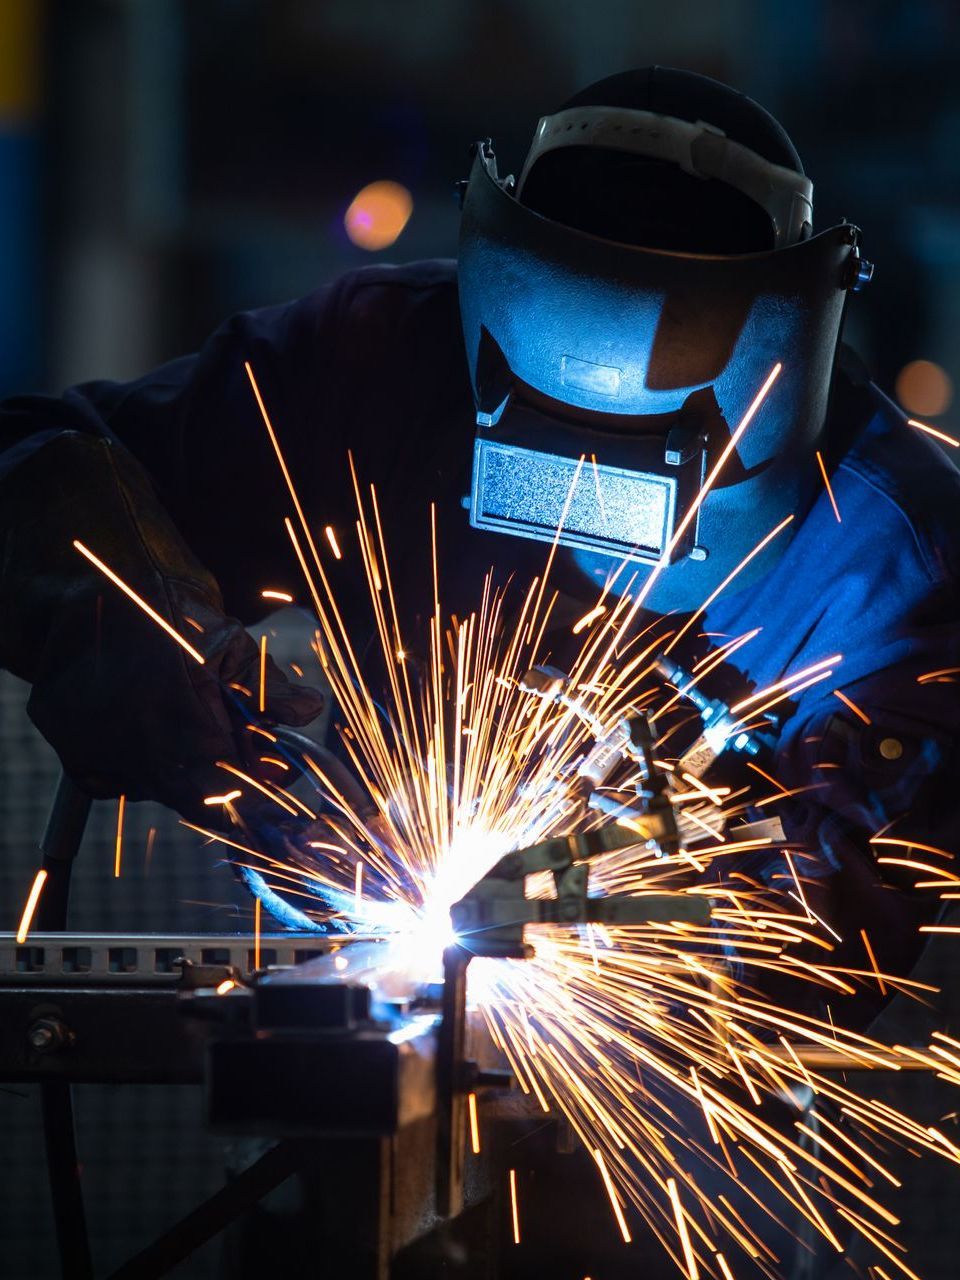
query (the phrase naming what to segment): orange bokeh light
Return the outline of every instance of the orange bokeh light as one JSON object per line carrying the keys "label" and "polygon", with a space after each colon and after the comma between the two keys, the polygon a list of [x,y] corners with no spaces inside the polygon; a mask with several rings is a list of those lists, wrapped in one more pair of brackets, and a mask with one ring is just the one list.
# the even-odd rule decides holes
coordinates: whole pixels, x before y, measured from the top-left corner
{"label": "orange bokeh light", "polygon": [[403,231],[412,213],[413,201],[409,191],[398,183],[386,179],[366,185],[352,200],[344,216],[344,227],[349,238],[357,246],[369,251],[377,251],[391,246]]}
{"label": "orange bokeh light", "polygon": [[929,360],[913,360],[903,367],[897,376],[895,387],[896,396],[902,407],[910,413],[928,417],[940,415],[948,409],[954,396],[951,379],[944,369]]}

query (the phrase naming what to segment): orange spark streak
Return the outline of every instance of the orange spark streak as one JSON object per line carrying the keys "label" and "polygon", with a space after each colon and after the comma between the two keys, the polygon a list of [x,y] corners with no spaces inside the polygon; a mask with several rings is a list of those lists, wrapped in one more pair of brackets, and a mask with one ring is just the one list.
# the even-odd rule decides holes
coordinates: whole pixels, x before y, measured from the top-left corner
{"label": "orange spark streak", "polygon": [[599,1148],[595,1148],[593,1154],[601,1173],[607,1193],[609,1198],[624,1242],[628,1244],[632,1242],[632,1237],[625,1219],[621,1205],[612,1180],[606,1166],[602,1153]]}
{"label": "orange spark streak", "polygon": [[797,682],[813,674],[831,666],[841,661],[843,655],[835,654],[787,676],[742,700],[730,708],[731,714],[736,716],[744,709],[760,701],[775,691],[791,689]]}
{"label": "orange spark streak", "polygon": [[924,683],[928,681],[934,681],[942,677],[952,676],[960,673],[960,667],[950,667],[925,673],[916,678],[919,683]]}
{"label": "orange spark streak", "polygon": [[[793,522],[795,516],[791,513],[782,520],[774,529],[770,530],[730,572],[677,632],[665,647],[664,652],[670,652],[686,633],[713,603],[752,561],[758,555],[782,532]],[[715,655],[707,655],[708,660]]]}
{"label": "orange spark streak", "polygon": [[520,1230],[517,1195],[516,1172],[512,1167],[509,1171],[509,1180],[511,1200],[513,1235],[514,1244],[520,1245]]}
{"label": "orange spark streak", "polygon": [[290,771],[290,765],[285,761],[278,757],[267,755],[263,755],[259,757],[261,763],[286,771]]}
{"label": "orange spark streak", "polygon": [[244,727],[250,732],[257,733],[265,737],[271,742],[276,743],[278,740],[276,736],[258,725],[248,724]]}
{"label": "orange spark streak", "polygon": [[342,554],[332,526],[325,526],[324,532],[336,560],[342,560]]}
{"label": "orange spark streak", "polygon": [[836,519],[838,523],[842,523],[841,517],[824,463],[822,456],[819,450],[816,453],[816,457],[826,490]]}
{"label": "orange spark streak", "polygon": [[908,424],[955,448],[960,447],[960,441],[941,431],[929,425],[914,419],[908,419]]}
{"label": "orange spark streak", "polygon": [[37,872],[26,902],[18,928],[16,936],[16,941],[18,945],[24,944],[27,938],[39,898],[48,874],[44,868]]}
{"label": "orange spark streak", "polygon": [[709,492],[712,488],[724,465],[735,449],[740,439],[759,409],[782,369],[782,362],[777,362],[773,368],[744,415],[705,481],[694,501],[675,532],[668,548],[668,554],[672,553],[680,541]]}
{"label": "orange spark streak", "polygon": [[145,850],[144,865],[145,874],[149,874],[157,832],[157,827],[151,826],[148,831]]}
{"label": "orange spark streak", "polygon": [[[527,638],[529,641],[533,634],[533,622],[539,612],[554,559],[573,498],[578,486],[586,455],[581,455],[576,467],[573,478],[567,492],[555,534],[551,542],[543,574],[539,584],[539,589],[527,633]],[[436,599],[436,581],[435,583],[435,601]],[[436,613],[439,617],[439,608]]]}
{"label": "orange spark streak", "polygon": [[259,683],[258,706],[260,713],[264,713],[266,708],[266,673],[267,641],[265,633],[260,639],[259,670]]}
{"label": "orange spark streak", "polygon": [[354,889],[355,911],[358,916],[362,912],[362,894],[363,864],[362,860],[358,860],[355,871],[355,885]]}
{"label": "orange spark streak", "polygon": [[871,945],[866,930],[861,928],[860,933],[871,965],[876,975],[881,994],[886,995],[887,991],[886,985],[880,971]]}
{"label": "orange spark streak", "polygon": [[125,809],[125,795],[120,795],[118,804],[115,844],[114,877],[120,878],[123,831]]}
{"label": "orange spark streak", "polygon": [[274,600],[286,603],[293,603],[294,598],[291,594],[284,591],[271,589],[265,589],[261,591],[261,598],[268,600]]}
{"label": "orange spark streak", "polygon": [[581,633],[592,622],[603,615],[606,611],[606,605],[598,604],[586,614],[577,621],[572,628],[572,634],[576,635]]}
{"label": "orange spark streak", "polygon": [[841,701],[857,716],[868,726],[872,724],[871,718],[847,696],[839,690],[834,690],[833,695]]}
{"label": "orange spark streak", "polygon": [[952,860],[955,854],[931,845],[908,839],[879,836],[875,836],[870,839],[871,844],[893,845],[917,850],[945,857]]}
{"label": "orange spark streak", "polygon": [[239,788],[220,795],[211,795],[203,799],[203,804],[207,807],[227,804],[241,797],[242,792]]}
{"label": "orange spark streak", "polygon": [[255,970],[259,970],[261,966],[261,901],[258,896],[255,900],[254,913],[254,966]]}
{"label": "orange spark streak", "polygon": [[751,761],[746,762],[747,767],[757,773],[778,789],[778,791],[782,790],[782,784]]}
{"label": "orange spark streak", "polygon": [[221,768],[253,786],[268,798],[293,816],[297,816],[297,810],[265,786],[252,777],[226,762],[217,760],[216,766]]}
{"label": "orange spark streak", "polygon": [[666,1180],[667,1189],[672,1205],[678,1233],[686,1262],[689,1280],[699,1280],[699,1272],[691,1243],[684,1213],[680,1202],[675,1179],[671,1177]]}
{"label": "orange spark streak", "polygon": [[735,1280],[735,1279],[725,1258],[722,1253],[716,1253],[715,1258],[723,1273],[724,1280]]}
{"label": "orange spark streak", "polygon": [[316,562],[319,558],[313,538],[276,435],[269,417],[250,363],[246,361],[244,367],[253,390],[265,427],[302,527],[309,547]]}
{"label": "orange spark streak", "polygon": [[219,983],[216,988],[216,992],[219,996],[225,994],[236,987],[237,984],[235,980],[228,978]]}
{"label": "orange spark streak", "polygon": [[471,1141],[471,1148],[474,1154],[480,1155],[481,1150],[477,1106],[477,1095],[472,1092],[468,1094],[468,1107]]}
{"label": "orange spark streak", "polygon": [[667,565],[673,552],[683,537],[712,488],[726,463],[735,450],[742,436],[758,411],[783,368],[782,362],[777,362],[743,416],[684,516],[677,527],[663,555],[647,579],[634,604],[634,609],[638,609]]}
{"label": "orange spark streak", "polygon": [[93,564],[130,599],[188,653],[199,664],[204,665],[205,657],[196,649],[163,618],[135,591],[81,542],[75,539],[71,545]]}

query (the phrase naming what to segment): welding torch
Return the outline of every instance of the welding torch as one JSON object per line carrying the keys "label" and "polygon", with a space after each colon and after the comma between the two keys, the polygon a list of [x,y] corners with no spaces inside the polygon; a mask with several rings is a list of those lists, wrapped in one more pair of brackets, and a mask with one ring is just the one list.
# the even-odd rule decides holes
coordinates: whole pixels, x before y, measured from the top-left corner
{"label": "welding torch", "polygon": [[[585,711],[570,692],[571,680],[556,668],[540,666],[523,674],[520,686],[546,702],[565,706],[591,726],[598,740],[575,768],[587,809],[615,819],[604,825],[546,839],[506,855],[451,909],[451,920],[464,948],[473,955],[525,957],[531,953],[523,937],[526,924],[650,924],[658,922],[708,923],[710,906],[706,898],[692,894],[588,895],[589,863],[594,857],[643,844],[659,857],[675,856],[682,844],[666,775],[654,759],[654,729],[650,717],[642,712],[622,717],[608,730]],[[621,764],[629,760],[639,768],[632,794],[601,790]],[[551,898],[526,898],[525,879],[539,872],[552,872],[556,894]]]}
{"label": "welding torch", "polygon": [[746,729],[723,700],[708,697],[697,685],[696,678],[664,653],[660,653],[655,661],[656,670],[670,684],[676,688],[678,695],[693,705],[699,713],[704,731],[680,760],[678,769],[699,779],[724,751],[730,750],[755,759],[770,752],[773,744],[767,736]]}

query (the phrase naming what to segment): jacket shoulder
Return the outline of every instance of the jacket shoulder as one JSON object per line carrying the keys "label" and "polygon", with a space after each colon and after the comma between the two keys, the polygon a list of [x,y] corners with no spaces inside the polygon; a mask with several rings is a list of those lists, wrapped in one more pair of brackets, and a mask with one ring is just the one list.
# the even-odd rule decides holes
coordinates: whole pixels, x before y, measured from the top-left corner
{"label": "jacket shoulder", "polygon": [[368,319],[382,312],[395,315],[411,310],[435,309],[456,312],[458,307],[456,264],[452,259],[429,259],[400,265],[376,264],[357,269],[341,277],[338,283],[342,306],[348,314]]}
{"label": "jacket shoulder", "polygon": [[939,443],[908,420],[904,413],[872,382],[856,388],[864,426],[838,466],[855,495],[858,489],[875,515],[877,527],[899,530],[900,538],[910,540],[933,582],[960,581],[960,471]]}

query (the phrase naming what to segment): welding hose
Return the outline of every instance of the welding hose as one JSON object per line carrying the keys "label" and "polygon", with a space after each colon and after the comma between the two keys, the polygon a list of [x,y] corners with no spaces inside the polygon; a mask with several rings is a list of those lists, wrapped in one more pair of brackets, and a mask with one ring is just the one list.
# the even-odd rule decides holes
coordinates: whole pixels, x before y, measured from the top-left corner
{"label": "welding hose", "polygon": [[[71,1084],[66,1080],[51,1079],[40,1082],[40,1097],[46,1159],[62,1280],[94,1280],[76,1144]],[[66,928],[70,879],[73,863],[79,850],[92,800],[63,772],[58,783],[46,828],[41,843],[41,868],[48,872],[37,914],[37,924],[41,931],[62,931]]]}
{"label": "welding hose", "polygon": [[41,853],[41,868],[47,876],[36,914],[36,928],[40,931],[60,931],[66,928],[70,882],[74,860],[78,852],[91,806],[91,797],[75,784],[65,773],[61,773],[40,847]]}
{"label": "welding hose", "polygon": [[[271,725],[271,731],[277,739],[276,746],[287,762],[304,776],[316,782],[316,776],[305,761],[311,760],[330,781],[353,812],[362,818],[373,817],[374,811],[370,798],[343,762],[330,751],[302,733],[285,726]],[[244,886],[278,924],[292,932],[326,932],[325,926],[319,924],[303,910],[295,906],[268,884],[265,875],[241,861],[243,855],[228,846],[228,859],[234,873]]]}

